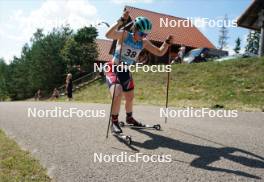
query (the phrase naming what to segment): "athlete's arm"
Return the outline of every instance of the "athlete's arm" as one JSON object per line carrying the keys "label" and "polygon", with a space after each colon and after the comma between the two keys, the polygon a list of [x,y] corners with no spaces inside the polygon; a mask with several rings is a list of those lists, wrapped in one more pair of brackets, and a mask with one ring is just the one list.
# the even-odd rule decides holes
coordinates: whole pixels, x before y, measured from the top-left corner
{"label": "athlete's arm", "polygon": [[153,54],[157,56],[163,56],[167,51],[170,44],[170,42],[172,38],[170,35],[165,42],[164,42],[160,48],[159,48],[152,44],[149,40],[145,39],[143,41],[144,48]]}
{"label": "athlete's arm", "polygon": [[122,25],[122,21],[120,19],[119,21],[110,27],[108,31],[107,31],[105,36],[109,39],[114,39],[112,40],[121,39],[123,31],[122,33],[122,31],[118,31],[118,27]]}

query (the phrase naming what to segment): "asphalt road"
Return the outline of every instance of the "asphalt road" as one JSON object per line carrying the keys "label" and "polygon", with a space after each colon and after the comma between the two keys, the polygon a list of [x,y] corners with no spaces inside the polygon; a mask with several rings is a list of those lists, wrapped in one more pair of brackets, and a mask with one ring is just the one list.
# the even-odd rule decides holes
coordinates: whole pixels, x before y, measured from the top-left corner
{"label": "asphalt road", "polygon": [[[164,119],[159,116],[159,107],[147,106],[135,106],[135,118],[145,123],[152,124],[160,123],[163,131],[149,130],[133,130],[129,128],[124,128],[124,133],[133,136],[132,147],[128,146],[111,135],[106,141],[105,137],[108,119],[109,105],[95,104],[71,103],[41,102],[9,102],[0,104],[0,126],[8,135],[16,140],[23,149],[28,150],[48,169],[48,174],[56,181],[62,182],[97,181],[152,181],[159,181],[163,182],[170,181],[177,181],[181,182],[188,181],[264,181],[264,113],[258,112],[239,112],[237,118],[212,118],[208,117],[198,118],[169,118],[168,123],[164,125]],[[57,106],[64,110],[71,108],[77,108],[81,110],[105,110],[106,117],[79,117],[68,118],[58,117],[52,118],[28,117],[28,108],[40,110],[53,109]],[[94,161],[94,154],[105,156],[122,155],[131,156],[141,152],[141,156],[164,155],[171,156],[171,162],[145,162],[141,159],[137,162],[107,162],[107,156],[105,162]],[[119,118],[124,119],[124,113]]]}

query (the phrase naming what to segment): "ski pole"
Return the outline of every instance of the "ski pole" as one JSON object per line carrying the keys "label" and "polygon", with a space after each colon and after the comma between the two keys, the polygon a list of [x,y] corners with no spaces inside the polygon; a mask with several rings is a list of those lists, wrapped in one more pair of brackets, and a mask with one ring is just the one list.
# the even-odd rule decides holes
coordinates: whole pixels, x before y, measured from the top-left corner
{"label": "ski pole", "polygon": [[[117,77],[117,73],[115,76],[114,89],[112,97],[111,105],[110,110],[108,125],[107,129],[106,138],[108,138],[110,125],[111,121],[111,118],[113,106],[115,96],[116,88],[116,83],[118,78]],[[121,45],[119,55],[119,62],[120,64],[122,59],[121,56],[122,52],[123,44],[125,29],[123,29],[121,40]]]}
{"label": "ski pole", "polygon": [[[167,79],[167,83],[166,98],[166,112],[168,108],[168,102],[169,92],[169,88],[170,76],[170,72],[168,72]],[[171,45],[169,48],[169,58],[168,63],[170,66],[171,62]],[[167,116],[165,116],[165,123],[167,123]]]}
{"label": "ski pole", "polygon": [[108,138],[109,131],[111,120],[112,111],[114,100],[116,87],[117,75],[116,76],[114,86],[114,91],[113,92],[111,104],[109,117],[107,131],[106,138]]}

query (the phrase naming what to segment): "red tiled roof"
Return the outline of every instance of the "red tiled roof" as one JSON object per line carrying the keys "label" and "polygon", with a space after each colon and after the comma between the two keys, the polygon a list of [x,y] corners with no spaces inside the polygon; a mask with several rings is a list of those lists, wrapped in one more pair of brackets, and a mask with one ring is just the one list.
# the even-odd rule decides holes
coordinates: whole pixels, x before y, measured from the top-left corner
{"label": "red tiled roof", "polygon": [[250,5],[238,19],[237,22],[238,26],[255,30],[259,31],[260,30],[260,26],[258,24],[258,19],[259,15],[258,15],[264,7],[264,3],[263,0],[253,0]]}
{"label": "red tiled roof", "polygon": [[97,60],[100,61],[108,61],[112,59],[112,55],[109,54],[109,51],[111,47],[112,42],[111,40],[101,39],[96,39],[97,47],[99,55],[98,56]]}
{"label": "red tiled roof", "polygon": [[150,40],[162,42],[166,39],[168,35],[173,35],[173,43],[179,45],[184,44],[184,45],[196,48],[201,47],[211,48],[215,48],[216,47],[195,27],[182,27],[184,26],[177,27],[179,26],[173,27],[160,27],[160,18],[171,20],[185,20],[187,19],[172,16],[158,13],[129,6],[126,6],[126,8],[130,13],[130,15],[133,20],[137,17],[139,16],[143,16],[149,18],[152,22],[152,33],[150,33],[148,37]]}

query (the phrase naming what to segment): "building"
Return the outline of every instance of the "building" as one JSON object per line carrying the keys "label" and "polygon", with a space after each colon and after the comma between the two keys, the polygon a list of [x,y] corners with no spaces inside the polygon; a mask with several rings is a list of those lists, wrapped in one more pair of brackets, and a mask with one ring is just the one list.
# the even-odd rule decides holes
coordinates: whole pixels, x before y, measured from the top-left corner
{"label": "building", "polygon": [[[151,20],[152,24],[152,32],[148,35],[148,39],[157,46],[160,47],[161,45],[168,36],[171,35],[173,36],[173,45],[171,49],[172,55],[175,55],[181,45],[185,45],[188,51],[195,48],[199,48],[203,47],[204,48],[215,49],[215,47],[196,27],[192,26],[187,27],[182,25],[178,26],[174,26],[174,22],[183,22],[183,20],[187,21],[187,19],[159,13],[147,10],[137,8],[129,6],[124,6],[129,12],[133,21],[137,16],[142,16],[146,17]],[[166,63],[168,60],[168,53],[162,57],[157,57],[146,51],[143,51],[141,57],[143,60],[147,60],[149,64]],[[104,53],[99,53],[99,58],[100,60],[109,58],[105,55],[109,50],[111,46],[108,48],[109,44],[109,40],[108,42],[102,40],[98,40],[99,47]],[[100,45],[104,43],[106,45]],[[161,22],[163,22],[162,27]]]}
{"label": "building", "polygon": [[262,0],[253,0],[251,4],[239,18],[237,22],[238,24],[238,26],[246,28],[257,31],[261,31],[259,51],[259,56],[264,56],[264,1]]}
{"label": "building", "polygon": [[98,52],[98,56],[97,61],[100,62],[104,62],[108,61],[112,59],[112,55],[109,54],[109,51],[111,47],[112,43],[112,41],[111,40],[101,39],[96,39],[97,48]]}

